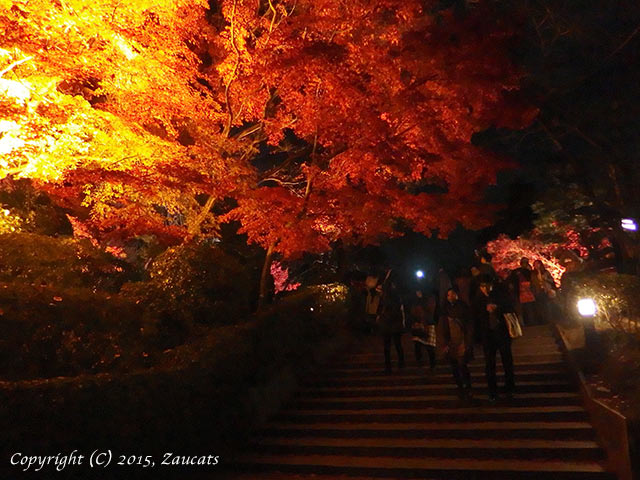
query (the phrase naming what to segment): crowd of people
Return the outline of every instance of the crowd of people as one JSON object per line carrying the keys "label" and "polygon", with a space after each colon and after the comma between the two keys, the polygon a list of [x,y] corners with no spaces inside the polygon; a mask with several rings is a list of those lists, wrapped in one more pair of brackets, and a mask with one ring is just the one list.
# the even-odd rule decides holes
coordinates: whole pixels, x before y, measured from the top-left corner
{"label": "crowd of people", "polygon": [[405,367],[405,357],[402,344],[402,334],[409,333],[413,340],[415,360],[422,367],[425,350],[430,370],[434,370],[439,360],[449,363],[461,400],[472,399],[471,376],[467,365],[474,357],[475,347],[481,347],[484,354],[486,379],[490,401],[494,402],[498,396],[496,357],[500,354],[505,376],[504,395],[509,398],[513,396],[516,386],[511,345],[513,338],[521,334],[520,324],[529,325],[546,323],[552,314],[556,288],[553,278],[540,261],[535,261],[532,267],[528,258],[522,258],[519,266],[505,279],[500,279],[491,265],[491,258],[486,254],[479,256],[477,263],[468,270],[464,270],[452,280],[442,267],[433,282],[434,287],[430,292],[418,287],[409,293],[402,291],[396,273],[388,268],[382,275],[370,275],[366,282],[366,300],[364,304],[365,327],[370,332],[376,330],[382,335],[386,373],[392,373],[392,345],[395,349],[398,369]]}

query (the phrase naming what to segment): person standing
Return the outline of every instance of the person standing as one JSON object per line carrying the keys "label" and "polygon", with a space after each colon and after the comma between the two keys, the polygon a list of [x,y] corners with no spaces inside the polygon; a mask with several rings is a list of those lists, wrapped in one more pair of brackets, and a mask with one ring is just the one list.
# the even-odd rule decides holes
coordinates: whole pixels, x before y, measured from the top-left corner
{"label": "person standing", "polygon": [[451,288],[447,291],[447,300],[443,310],[442,319],[443,328],[444,352],[451,364],[452,372],[458,388],[458,394],[461,399],[470,399],[472,395],[471,390],[471,378],[467,363],[473,355],[473,326],[469,306],[460,300],[455,289]]}
{"label": "person standing", "polygon": [[502,290],[499,285],[495,289],[491,278],[487,277],[480,284],[479,293],[474,304],[474,312],[480,331],[480,337],[483,348],[485,360],[485,372],[488,385],[490,402],[494,402],[497,398],[496,353],[500,351],[505,377],[505,393],[508,397],[512,397],[515,387],[515,379],[511,346],[511,341],[505,319],[504,314],[513,310],[509,305],[507,293]]}
{"label": "person standing", "polygon": [[458,272],[454,279],[454,286],[459,293],[459,298],[468,305],[471,305],[472,294],[471,292],[472,274],[468,268],[461,268]]}
{"label": "person standing", "polygon": [[474,265],[470,269],[471,276],[470,287],[470,298],[473,303],[475,297],[479,290],[479,286],[481,278],[480,271],[478,267]]}
{"label": "person standing", "polygon": [[439,301],[438,306],[441,310],[445,307],[447,300],[447,291],[453,287],[450,277],[444,268],[440,267],[437,275],[436,282],[438,293]]}
{"label": "person standing", "polygon": [[497,279],[497,274],[492,264],[492,259],[491,255],[485,252],[479,256],[479,263],[477,267],[479,271],[480,275],[490,277],[493,282]]}
{"label": "person standing", "polygon": [[411,321],[411,331],[416,361],[419,366],[422,366],[422,352],[423,348],[427,350],[431,371],[436,367],[436,354],[435,350],[436,344],[436,308],[437,302],[435,294],[429,295],[425,298],[421,290],[417,290],[411,307],[409,312]]}
{"label": "person standing", "polygon": [[391,373],[391,343],[393,341],[398,358],[398,368],[404,368],[404,354],[401,341],[402,334],[404,329],[403,306],[399,291],[393,277],[388,273],[385,281],[382,287],[382,294],[379,307],[379,315],[378,315],[380,331],[383,337],[385,364],[385,373]]}
{"label": "person standing", "polygon": [[549,271],[545,268],[541,260],[536,260],[533,265],[532,282],[533,291],[536,301],[536,309],[540,320],[547,323],[551,320],[551,306],[556,296],[556,286],[553,278]]}
{"label": "person standing", "polygon": [[523,257],[520,262],[520,267],[512,271],[509,277],[509,285],[516,307],[516,311],[519,317],[523,321],[524,325],[533,325],[536,321],[536,311],[535,298],[531,282],[532,278],[532,268],[527,257]]}
{"label": "person standing", "polygon": [[366,295],[365,304],[365,332],[369,333],[374,330],[378,314],[380,304],[380,300],[382,292],[382,288],[379,282],[378,276],[372,275],[367,275],[365,282]]}

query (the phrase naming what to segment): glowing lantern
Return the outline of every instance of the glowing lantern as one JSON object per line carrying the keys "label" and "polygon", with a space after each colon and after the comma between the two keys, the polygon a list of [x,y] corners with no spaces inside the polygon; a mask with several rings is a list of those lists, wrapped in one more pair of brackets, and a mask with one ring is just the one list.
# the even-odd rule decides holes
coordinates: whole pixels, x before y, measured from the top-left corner
{"label": "glowing lantern", "polygon": [[594,317],[597,312],[597,306],[594,300],[590,298],[583,298],[578,301],[577,304],[579,314],[584,317]]}

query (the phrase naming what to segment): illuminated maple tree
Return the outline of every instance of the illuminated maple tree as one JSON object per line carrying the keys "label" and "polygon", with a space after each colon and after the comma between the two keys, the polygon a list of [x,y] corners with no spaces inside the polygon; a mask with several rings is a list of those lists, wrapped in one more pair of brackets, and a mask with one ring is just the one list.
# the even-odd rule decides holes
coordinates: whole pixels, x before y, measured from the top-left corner
{"label": "illuminated maple tree", "polygon": [[236,188],[236,175],[250,173],[229,161],[226,152],[234,149],[230,141],[218,134],[227,117],[210,93],[207,74],[201,71],[202,62],[196,53],[213,33],[206,19],[208,4],[200,0],[135,1],[124,3],[112,0],[87,1],[83,0],[4,0],[0,5],[0,177],[9,175],[32,179],[64,206],[85,211],[83,220],[98,238],[123,237],[142,232],[155,233],[167,241],[175,241],[187,235],[192,220],[199,228],[201,208],[195,196],[205,193],[217,198]]}
{"label": "illuminated maple tree", "polygon": [[520,267],[520,262],[522,258],[528,258],[532,265],[536,260],[540,260],[552,276],[557,286],[560,286],[560,280],[566,269],[561,264],[554,254],[562,245],[555,243],[541,241],[533,236],[520,236],[515,239],[512,239],[505,235],[500,235],[498,238],[487,243],[485,247],[487,251],[492,257],[492,264],[497,273],[503,278],[507,278],[512,271]]}
{"label": "illuminated maple tree", "polygon": [[[536,113],[516,98],[521,75],[508,60],[507,47],[511,34],[501,17],[484,2],[474,2],[462,16],[440,8],[438,2],[413,0],[355,1],[161,0],[137,0],[123,4],[116,0],[1,0],[0,5],[0,85],[2,108],[0,115],[0,174],[33,179],[100,242],[150,232],[169,243],[215,228],[219,221],[238,220],[251,241],[267,249],[264,278],[273,253],[289,258],[326,251],[339,239],[344,245],[371,244],[409,230],[445,236],[459,224],[476,229],[489,223],[493,211],[484,203],[484,190],[509,163],[472,144],[473,134],[491,126],[518,127],[528,124]],[[232,197],[238,205],[222,218],[210,214],[216,199]]]}
{"label": "illuminated maple tree", "polygon": [[281,292],[289,291],[293,291],[302,285],[300,282],[290,282],[289,270],[287,267],[283,267],[281,263],[276,261],[271,264],[270,268],[270,272],[273,279],[274,285],[274,293],[277,294]]}
{"label": "illuminated maple tree", "polygon": [[[240,221],[250,240],[286,258],[327,251],[337,239],[346,245],[376,243],[385,238],[402,234],[408,228],[427,234],[436,232],[444,237],[459,224],[476,229],[489,223],[493,211],[484,203],[484,187],[495,182],[497,172],[508,163],[472,144],[472,135],[491,126],[521,127],[531,121],[536,112],[522,105],[515,96],[521,75],[509,63],[505,48],[511,34],[499,24],[498,16],[480,4],[459,19],[446,10],[436,15],[429,10],[437,2],[401,1],[368,2],[363,0],[345,3],[338,0],[259,3],[224,0],[221,11],[228,26],[221,46],[228,53],[216,67],[226,82],[225,102],[233,128],[253,127],[254,138],[265,139],[282,159],[261,173],[259,185],[239,197],[239,206],[227,216]],[[292,142],[290,136],[303,140],[306,149]]]}

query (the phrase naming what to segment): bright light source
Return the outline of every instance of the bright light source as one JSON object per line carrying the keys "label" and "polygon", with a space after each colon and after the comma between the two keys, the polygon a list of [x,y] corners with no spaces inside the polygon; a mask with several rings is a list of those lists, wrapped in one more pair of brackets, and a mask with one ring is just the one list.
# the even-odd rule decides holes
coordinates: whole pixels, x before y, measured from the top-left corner
{"label": "bright light source", "polygon": [[637,231],[638,229],[637,223],[633,219],[629,218],[625,218],[621,220],[621,225],[622,229],[629,231]]}
{"label": "bright light source", "polygon": [[585,299],[580,299],[577,303],[578,310],[581,316],[586,317],[592,317],[596,315],[597,309],[596,303],[593,299],[589,298],[583,298]]}
{"label": "bright light source", "polygon": [[313,306],[312,308],[311,306],[310,311],[312,311],[313,313],[314,309]]}
{"label": "bright light source", "polygon": [[424,272],[421,270],[417,270],[416,273],[416,277],[419,278],[423,278],[424,276]]}

